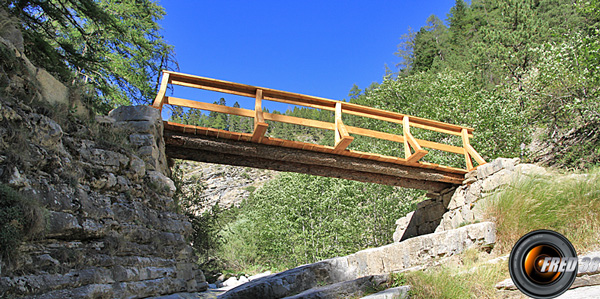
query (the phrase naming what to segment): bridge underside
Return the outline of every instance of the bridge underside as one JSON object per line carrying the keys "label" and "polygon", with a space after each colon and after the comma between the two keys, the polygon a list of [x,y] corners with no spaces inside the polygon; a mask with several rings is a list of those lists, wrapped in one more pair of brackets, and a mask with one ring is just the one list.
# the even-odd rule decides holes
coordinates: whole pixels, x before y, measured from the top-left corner
{"label": "bridge underside", "polygon": [[235,140],[181,132],[165,127],[164,134],[167,156],[173,158],[205,162],[300,173],[338,178],[438,192],[447,188],[461,184],[464,179],[464,172],[459,172],[453,169],[433,169],[354,157],[266,144]]}

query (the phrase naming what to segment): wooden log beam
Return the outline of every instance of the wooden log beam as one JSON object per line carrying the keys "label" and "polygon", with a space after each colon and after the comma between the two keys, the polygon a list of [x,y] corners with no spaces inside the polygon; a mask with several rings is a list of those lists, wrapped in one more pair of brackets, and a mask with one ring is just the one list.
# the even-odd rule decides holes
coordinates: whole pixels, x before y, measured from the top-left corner
{"label": "wooden log beam", "polygon": [[[241,156],[249,160],[262,158],[289,163],[298,163],[307,165],[320,166],[357,171],[363,173],[371,173],[387,175],[402,178],[408,178],[417,180],[438,182],[454,184],[461,184],[464,179],[464,174],[446,172],[442,170],[400,165],[393,163],[378,161],[298,149],[274,146],[227,139],[218,138],[207,136],[188,134],[170,130],[165,130],[164,135],[167,148],[182,148],[189,152],[191,157],[194,151],[206,151],[230,155]],[[227,159],[218,163],[228,164]]]}
{"label": "wooden log beam", "polygon": [[170,78],[170,74],[166,72],[164,72],[162,76],[162,78],[160,88],[154,101],[152,105],[152,107],[162,110],[162,107],[164,103],[164,100],[168,86]]}
{"label": "wooden log beam", "polygon": [[222,105],[201,102],[185,99],[174,97],[165,97],[164,103],[167,104],[185,107],[210,111],[222,113],[242,116],[247,117],[254,117],[255,112],[252,110],[241,108],[230,107]]}
{"label": "wooden log beam", "polygon": [[191,150],[183,147],[171,146],[166,146],[166,155],[173,158],[197,161],[202,162],[223,164],[274,170],[278,171],[302,173],[306,174],[337,178],[402,187],[416,189],[438,192],[452,186],[452,184],[440,182],[419,180],[382,174],[357,171],[320,165],[307,164],[296,162],[273,160],[267,157],[257,158],[249,158],[245,156],[201,150]]}

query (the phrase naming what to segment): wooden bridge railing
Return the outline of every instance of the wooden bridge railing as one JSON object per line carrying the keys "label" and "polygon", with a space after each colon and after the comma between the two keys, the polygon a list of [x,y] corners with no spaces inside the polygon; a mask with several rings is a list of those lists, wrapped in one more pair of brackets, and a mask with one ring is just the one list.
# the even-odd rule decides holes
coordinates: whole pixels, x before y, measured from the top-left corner
{"label": "wooden bridge railing", "polygon": [[[166,104],[217,112],[253,118],[254,122],[254,129],[250,140],[257,143],[261,142],[268,127],[267,120],[330,130],[335,132],[335,145],[331,152],[336,153],[348,152],[347,148],[354,138],[349,134],[354,134],[398,142],[404,145],[405,156],[401,162],[408,164],[430,164],[418,161],[429,152],[423,148],[434,149],[457,154],[464,154],[467,171],[474,169],[471,157],[480,165],[486,163],[469,143],[469,138],[473,137],[471,128],[436,121],[355,104],[289,92],[219,80],[169,71],[163,71],[160,89],[152,106],[160,110]],[[250,97],[255,99],[255,109],[251,110],[189,100],[165,95],[169,84]],[[335,122],[333,123],[264,112],[262,108],[262,100],[267,100],[296,105],[326,110],[335,111]],[[403,135],[398,135],[345,125],[342,120],[342,114],[347,114],[382,120],[403,125]],[[454,146],[426,140],[416,139],[410,132],[411,127],[424,129],[462,137],[462,147]]]}

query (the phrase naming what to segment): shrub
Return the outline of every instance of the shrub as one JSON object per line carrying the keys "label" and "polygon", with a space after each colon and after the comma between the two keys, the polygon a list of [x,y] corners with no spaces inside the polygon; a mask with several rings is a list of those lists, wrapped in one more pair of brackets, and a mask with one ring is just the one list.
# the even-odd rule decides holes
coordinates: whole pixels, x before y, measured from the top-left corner
{"label": "shrub", "polygon": [[40,234],[45,228],[45,219],[43,211],[33,200],[24,197],[19,193],[10,187],[4,184],[0,184],[0,259],[9,260],[16,255],[18,247],[23,240],[32,238]]}

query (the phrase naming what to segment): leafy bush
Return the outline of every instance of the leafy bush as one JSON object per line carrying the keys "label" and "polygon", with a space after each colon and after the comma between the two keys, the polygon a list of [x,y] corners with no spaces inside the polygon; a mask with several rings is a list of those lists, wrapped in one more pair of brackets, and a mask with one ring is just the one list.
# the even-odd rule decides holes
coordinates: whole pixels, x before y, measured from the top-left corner
{"label": "leafy bush", "polygon": [[239,211],[236,221],[228,225],[221,233],[225,241],[219,254],[233,266],[242,268],[251,263],[279,269],[317,261],[336,256],[349,254],[362,249],[380,246],[391,243],[396,219],[403,216],[415,207],[411,204],[420,193],[382,185],[356,182],[347,180],[288,173],[284,173],[254,192],[248,201],[243,204]]}
{"label": "leafy bush", "polygon": [[[382,83],[375,88],[371,88],[353,99],[354,103],[448,123],[472,127],[476,130],[470,144],[488,161],[498,157],[507,157],[522,156],[520,145],[529,141],[528,114],[524,112],[520,104],[513,99],[514,94],[507,93],[503,90],[489,91],[482,89],[472,72],[449,71],[441,73],[418,73],[408,77],[386,77]],[[360,150],[375,150],[379,153],[403,157],[401,144],[371,140],[363,140],[356,138],[349,148]],[[402,125],[358,117],[348,118],[348,124],[375,130],[402,135]],[[458,167],[465,167],[464,156],[440,151],[432,151],[422,159],[428,162]],[[410,128],[415,138],[462,146],[461,137],[425,130]]]}
{"label": "leafy bush", "polygon": [[8,260],[17,253],[17,248],[23,240],[34,237],[42,232],[45,228],[45,218],[42,209],[35,203],[31,200],[26,198],[10,187],[0,183],[0,258]]}

